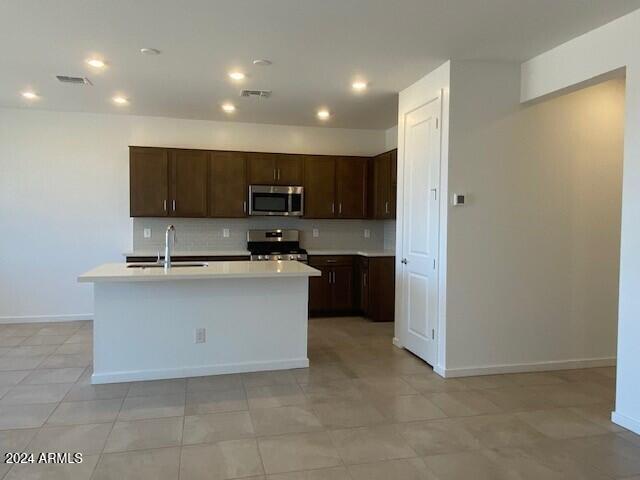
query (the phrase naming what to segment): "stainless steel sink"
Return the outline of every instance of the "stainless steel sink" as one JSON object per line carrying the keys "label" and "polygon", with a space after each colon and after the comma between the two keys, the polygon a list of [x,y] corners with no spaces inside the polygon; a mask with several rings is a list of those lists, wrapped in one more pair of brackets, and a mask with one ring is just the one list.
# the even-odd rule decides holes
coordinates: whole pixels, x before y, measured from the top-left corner
{"label": "stainless steel sink", "polygon": [[[171,267],[169,268],[194,267],[207,267],[209,264],[205,262],[172,262]],[[150,263],[140,263],[136,264],[128,264],[126,268],[138,268],[142,269],[153,268],[164,268],[164,265],[160,264]]]}

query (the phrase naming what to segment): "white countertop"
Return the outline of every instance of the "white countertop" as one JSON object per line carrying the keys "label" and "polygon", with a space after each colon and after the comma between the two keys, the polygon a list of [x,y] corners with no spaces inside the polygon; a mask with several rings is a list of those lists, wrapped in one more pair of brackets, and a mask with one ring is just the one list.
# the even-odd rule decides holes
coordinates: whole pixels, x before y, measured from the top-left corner
{"label": "white countertop", "polygon": [[[78,277],[78,281],[87,283],[100,282],[136,282],[219,279],[232,278],[273,278],[321,276],[320,271],[307,265],[293,261],[263,261],[259,262],[243,261],[210,262],[206,267],[174,267],[166,272],[163,267],[127,268],[127,263],[110,263],[101,265]],[[179,265],[180,261],[173,263]]]}
{"label": "white countertop", "polygon": [[[247,250],[176,250],[172,252],[172,257],[188,256],[191,257],[202,257],[225,256],[250,256],[250,252]],[[156,258],[158,254],[158,250],[138,250],[134,251],[123,252],[123,256],[128,257],[152,257]],[[164,248],[160,248],[160,252],[161,256],[164,256]]]}
{"label": "white countertop", "polygon": [[[350,249],[351,250],[337,249],[312,249],[308,250],[308,255],[357,255],[367,257],[388,257],[395,256],[395,251],[382,249],[374,250]],[[172,257],[179,257],[183,256],[194,257],[236,256],[250,256],[249,250],[205,250],[181,251],[177,250],[172,252]],[[123,252],[125,257],[157,257],[157,251],[147,250]],[[164,255],[164,251],[161,249],[161,255]]]}
{"label": "white countertop", "polygon": [[312,249],[308,251],[308,255],[354,255],[368,257],[390,257],[395,256],[395,250],[342,250],[338,249],[328,250],[320,250]]}

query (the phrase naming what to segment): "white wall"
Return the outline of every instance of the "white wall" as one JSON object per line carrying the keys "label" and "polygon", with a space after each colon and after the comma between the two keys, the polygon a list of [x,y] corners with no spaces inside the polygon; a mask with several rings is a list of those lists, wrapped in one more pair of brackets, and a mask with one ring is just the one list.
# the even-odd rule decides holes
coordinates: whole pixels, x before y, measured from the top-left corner
{"label": "white wall", "polygon": [[612,364],[616,348],[621,179],[624,106],[624,80],[614,80],[563,96],[527,106],[520,106],[520,65],[506,63],[459,61],[451,63],[451,107],[449,146],[449,191],[468,194],[465,207],[450,207],[448,225],[446,374],[455,375],[586,365]]}
{"label": "white wall", "polygon": [[541,55],[522,65],[522,100],[526,101],[556,92],[622,67],[626,67],[626,97],[624,147],[620,274],[618,337],[618,357],[616,409],[613,415],[614,421],[636,432],[640,433],[640,359],[640,296],[638,292],[640,288],[640,205],[637,198],[640,187],[640,84],[640,59],[636,49],[640,42],[640,9]]}
{"label": "white wall", "polygon": [[0,109],[0,222],[3,232],[0,236],[0,322],[78,318],[87,318],[92,312],[91,286],[76,284],[76,276],[95,265],[109,261],[122,261],[121,253],[131,248],[131,223],[128,205],[128,145],[143,145],[330,154],[374,155],[385,150],[385,131],[245,124],[116,115],[101,115],[24,110]]}

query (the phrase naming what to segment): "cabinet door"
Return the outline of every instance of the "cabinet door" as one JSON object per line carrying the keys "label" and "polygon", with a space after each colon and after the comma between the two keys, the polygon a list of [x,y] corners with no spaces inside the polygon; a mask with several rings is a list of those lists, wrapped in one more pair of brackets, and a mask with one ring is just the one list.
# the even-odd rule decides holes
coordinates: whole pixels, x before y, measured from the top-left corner
{"label": "cabinet door", "polygon": [[171,164],[171,199],[170,212],[172,216],[181,217],[207,217],[207,197],[208,175],[209,152],[197,150],[173,150]]}
{"label": "cabinet door", "polygon": [[276,176],[276,184],[281,185],[285,185],[298,186],[303,184],[303,158],[299,155],[291,155],[283,154],[278,156],[276,164],[277,171]]}
{"label": "cabinet door", "polygon": [[394,321],[395,301],[395,262],[394,257],[381,257],[379,258],[370,258],[369,263],[370,297],[369,316],[373,321],[384,322]]}
{"label": "cabinet door", "polygon": [[307,218],[333,218],[335,214],[335,169],[336,165],[334,157],[326,156],[307,156],[304,160],[304,172],[305,176],[304,181],[304,216]]}
{"label": "cabinet door", "polygon": [[277,159],[277,154],[263,153],[248,153],[247,155],[249,184],[258,185],[272,185],[276,183],[277,179],[277,167],[276,163]]}
{"label": "cabinet door", "polygon": [[331,309],[331,300],[329,296],[329,287],[330,271],[327,267],[315,266],[313,267],[319,269],[323,274],[319,277],[309,277],[309,309],[310,313],[325,312]]}
{"label": "cabinet door", "polygon": [[167,216],[168,206],[168,154],[166,149],[158,148],[130,147],[130,217],[160,217]]}
{"label": "cabinet door", "polygon": [[354,305],[353,274],[353,266],[332,266],[333,277],[331,283],[331,310],[338,312],[344,312],[353,310]]}
{"label": "cabinet door", "polygon": [[391,154],[388,152],[377,156],[373,160],[373,198],[373,217],[379,219],[391,218],[391,201]]}
{"label": "cabinet door", "polygon": [[368,259],[363,257],[359,257],[357,262],[356,275],[356,286],[357,308],[364,316],[369,316],[369,287],[370,283],[369,278],[368,263]]}
{"label": "cabinet door", "polygon": [[365,218],[367,213],[366,185],[367,181],[367,159],[363,157],[339,157],[336,162],[336,191],[337,213],[337,218]]}
{"label": "cabinet door", "polygon": [[391,206],[390,211],[390,218],[396,219],[397,201],[397,149],[390,151],[391,159],[391,183],[390,202]]}
{"label": "cabinet door", "polygon": [[246,178],[246,155],[242,152],[235,152],[213,151],[210,155],[209,178],[209,216],[226,218],[245,217],[247,213],[247,198],[248,192]]}

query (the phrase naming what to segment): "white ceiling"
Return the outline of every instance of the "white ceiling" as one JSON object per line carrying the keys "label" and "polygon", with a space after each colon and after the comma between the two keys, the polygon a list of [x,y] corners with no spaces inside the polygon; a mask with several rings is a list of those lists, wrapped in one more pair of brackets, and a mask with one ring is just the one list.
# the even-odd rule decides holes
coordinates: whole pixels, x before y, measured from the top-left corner
{"label": "white ceiling", "polygon": [[[640,0],[65,0],[1,0],[0,5],[0,106],[70,111],[124,113],[185,118],[353,128],[388,128],[396,123],[397,93],[449,58],[522,61],[578,35],[640,7]],[[91,88],[59,84],[54,77],[59,74],[87,76],[95,83]],[[269,100],[238,98],[240,87],[274,90]],[[110,64],[104,72],[95,72],[83,62],[91,55],[103,56]],[[356,76],[371,82],[367,94],[355,95],[349,87]],[[233,83],[226,75],[232,69],[240,69],[249,75],[242,83]],[[109,99],[118,92],[132,99],[129,106],[117,107]],[[319,106],[327,106],[333,115],[325,124],[314,117]],[[223,101],[235,102],[237,110],[231,117],[219,109]],[[140,47],[160,48],[162,55],[153,57],[139,55]],[[30,87],[42,97],[30,103],[19,94]],[[264,57],[274,61],[271,67],[254,67],[251,60]]]}

